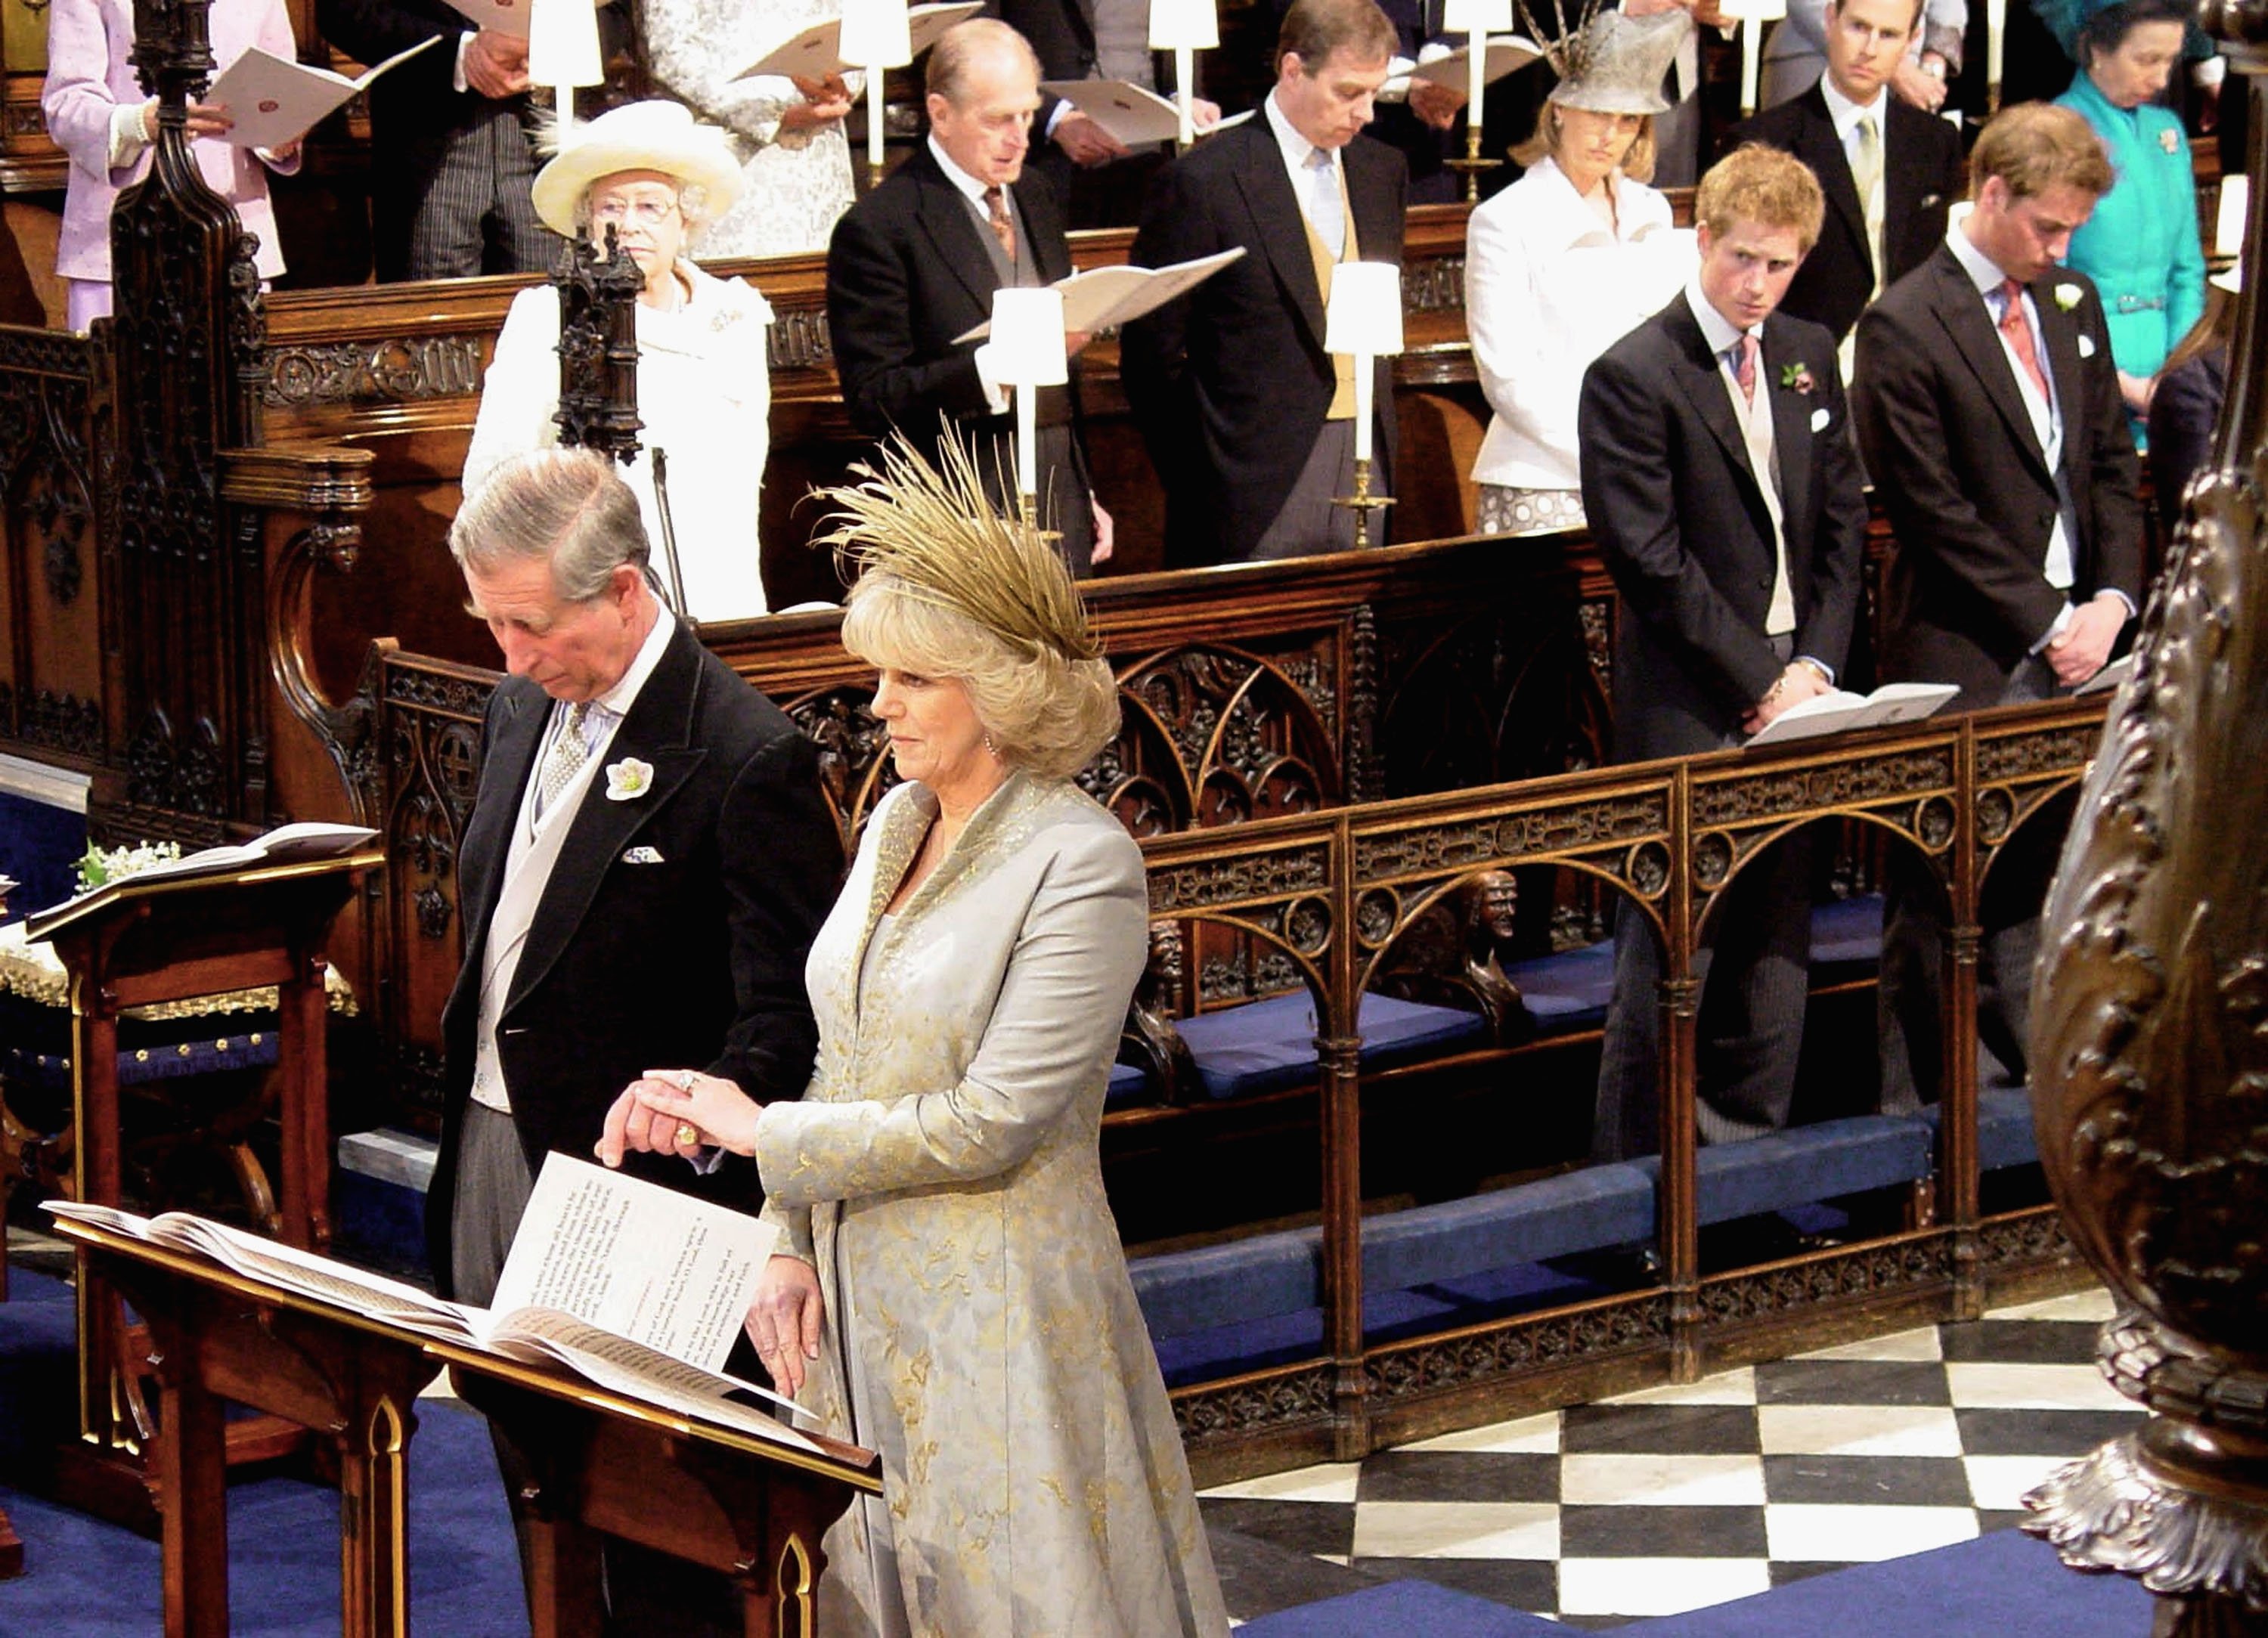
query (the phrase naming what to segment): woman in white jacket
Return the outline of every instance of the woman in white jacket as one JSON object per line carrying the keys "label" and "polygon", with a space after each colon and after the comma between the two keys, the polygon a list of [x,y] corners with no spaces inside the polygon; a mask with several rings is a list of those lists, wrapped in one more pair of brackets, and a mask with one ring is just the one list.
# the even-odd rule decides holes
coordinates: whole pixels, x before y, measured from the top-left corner
{"label": "woman in white jacket", "polygon": [[1535,136],[1513,158],[1529,168],[1519,180],[1473,210],[1467,232],[1466,304],[1471,345],[1483,388],[1494,413],[1471,474],[1479,488],[1479,533],[1526,533],[1583,525],[1577,447],[1577,409],[1583,373],[1599,355],[1682,289],[1697,260],[1690,234],[1674,229],[1668,201],[1645,182],[1653,171],[1653,117],[1668,109],[1659,91],[1668,62],[1689,23],[1681,11],[1638,20],[1604,11],[1580,34],[1553,48],[1564,75],[1540,114]]}
{"label": "woman in white jacket", "polygon": [[[700,124],[680,105],[654,100],[622,106],[579,128],[534,181],[534,207],[544,223],[564,235],[615,228],[619,243],[646,276],[636,313],[642,450],[621,472],[637,496],[664,587],[681,611],[711,622],[765,613],[757,531],[762,476],[768,451],[768,331],[774,315],[764,297],[745,283],[707,275],[684,253],[688,241],[740,197],[742,173],[721,131]],[[462,489],[468,500],[507,457],[557,442],[559,306],[556,289],[546,283],[515,297],[496,345],[463,473]],[[665,489],[674,554],[666,549],[654,477],[658,456],[666,458]]]}

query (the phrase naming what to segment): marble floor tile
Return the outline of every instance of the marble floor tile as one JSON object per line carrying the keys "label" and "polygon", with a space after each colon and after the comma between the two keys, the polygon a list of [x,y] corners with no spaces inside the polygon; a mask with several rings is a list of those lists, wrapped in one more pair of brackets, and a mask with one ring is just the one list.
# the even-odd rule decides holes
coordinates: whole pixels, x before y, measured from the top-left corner
{"label": "marble floor tile", "polygon": [[1967,1456],[1962,1462],[1968,1481],[1971,1505],[1980,1509],[2014,1512],[2022,1509],[2022,1497],[2073,1459],[2066,1457],[2009,1456]]}
{"label": "marble floor tile", "polygon": [[1951,1402],[1960,1407],[1992,1408],[2113,1410],[2133,1407],[2134,1402],[2117,1392],[2093,1364],[1962,1363],[1949,1363],[1944,1367],[1953,1396]]}
{"label": "marble floor tile", "polygon": [[2087,1321],[2099,1325],[2116,1317],[2117,1305],[2107,1289],[2096,1286],[2087,1290],[1993,1311],[1989,1317],[1995,1319]]}
{"label": "marble floor tile", "polygon": [[1564,1508],[1560,1523],[1561,1550],[1566,1557],[1589,1559],[1621,1557],[1655,1559],[1666,1557],[1762,1558],[1769,1548],[1763,1507],[1613,1506]]}
{"label": "marble floor tile", "polygon": [[1616,1559],[1562,1561],[1559,1567],[1559,1609],[1564,1614],[1646,1616],[1671,1614],[1756,1594],[1770,1590],[1769,1566],[1762,1560],[1690,1558]]}
{"label": "marble floor tile", "polygon": [[1942,1328],[1943,1357],[1954,1362],[2094,1366],[2100,1326],[2093,1323],[2068,1321],[2011,1321],[1989,1318],[1971,1323],[1948,1325]]}
{"label": "marble floor tile", "polygon": [[1553,1502],[1559,1500],[1561,1458],[1536,1453],[1407,1451],[1391,1451],[1373,1457],[1362,1465],[1359,1487],[1355,1499],[1364,1505],[1382,1502]]}
{"label": "marble floor tile", "polygon": [[1809,1403],[1844,1406],[1918,1406],[1950,1404],[1946,1367],[1933,1363],[1793,1359],[1757,1366],[1757,1402],[1761,1405]]}
{"label": "marble floor tile", "polygon": [[1874,1406],[1858,1412],[1848,1407],[1817,1405],[1766,1405],[1758,1411],[1761,1451],[1766,1456],[1799,1454],[1932,1458],[1956,1458],[1963,1451],[1958,1414],[1947,1406]]}
{"label": "marble floor tile", "polygon": [[1866,1339],[1800,1354],[1793,1357],[1807,1361],[1850,1361],[1897,1363],[1933,1363],[1943,1357],[1938,1328],[1926,1327],[1876,1338]]}
{"label": "marble floor tile", "polygon": [[1648,1405],[1749,1406],[1756,1402],[1754,1368],[1746,1367],[1715,1374],[1690,1384],[1665,1384],[1602,1400],[1602,1404],[1618,1406]]}
{"label": "marble floor tile", "polygon": [[2146,1417],[2139,1407],[2128,1406],[2124,1410],[1959,1408],[1955,1412],[1963,1451],[1977,1455],[2020,1455],[2042,1454],[2075,1458],[2111,1439],[2135,1431]]}
{"label": "marble floor tile", "polygon": [[1383,1502],[1358,1507],[1351,1548],[1353,1558],[1518,1558],[1549,1561],[1558,1557],[1558,1507],[1546,1503]]}
{"label": "marble floor tile", "polygon": [[1851,1503],[1960,1507],[1971,1505],[1970,1479],[1959,1458],[1950,1457],[1793,1455],[1764,1458],[1764,1480],[1770,1502],[1779,1503]]}
{"label": "marble floor tile", "polygon": [[1770,1557],[1776,1561],[1876,1561],[1929,1550],[1974,1538],[1979,1531],[1973,1510],[1968,1508],[1849,1504],[1773,1504],[1765,1509]]}
{"label": "marble floor tile", "polygon": [[1760,1506],[1766,1499],[1761,1458],[1747,1454],[1590,1453],[1561,1458],[1560,1500],[1567,1505],[1724,1506]]}
{"label": "marble floor tile", "polygon": [[1561,1413],[1554,1411],[1469,1430],[1447,1434],[1397,1448],[1409,1451],[1482,1451],[1505,1453],[1557,1453],[1560,1447]]}
{"label": "marble floor tile", "polygon": [[1357,1486],[1364,1467],[1360,1463],[1334,1463],[1300,1468],[1233,1482],[1199,1493],[1207,1497],[1351,1503],[1356,1500]]}
{"label": "marble floor tile", "polygon": [[1722,1453],[1756,1453],[1758,1420],[1753,1407],[1710,1406],[1601,1405],[1572,1407],[1564,1414],[1560,1448],[1566,1454],[1604,1451]]}

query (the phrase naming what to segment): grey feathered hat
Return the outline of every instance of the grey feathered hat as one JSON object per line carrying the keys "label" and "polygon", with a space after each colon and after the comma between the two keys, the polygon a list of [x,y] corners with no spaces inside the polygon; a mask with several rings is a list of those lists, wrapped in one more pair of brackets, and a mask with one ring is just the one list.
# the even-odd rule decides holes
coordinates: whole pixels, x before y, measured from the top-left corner
{"label": "grey feathered hat", "polygon": [[1523,18],[1559,79],[1548,99],[1565,107],[1611,114],[1658,115],[1669,112],[1670,104],[1661,92],[1661,84],[1692,24],[1690,15],[1681,8],[1637,18],[1614,9],[1602,9],[1584,17],[1575,27],[1553,39],[1539,29],[1531,13]]}

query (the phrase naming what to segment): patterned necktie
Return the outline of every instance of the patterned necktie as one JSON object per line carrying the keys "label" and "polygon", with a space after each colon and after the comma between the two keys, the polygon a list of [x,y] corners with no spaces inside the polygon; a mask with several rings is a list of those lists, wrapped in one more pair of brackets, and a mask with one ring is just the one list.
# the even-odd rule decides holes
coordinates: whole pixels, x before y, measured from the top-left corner
{"label": "patterned necktie", "polygon": [[593,706],[589,701],[572,702],[566,715],[564,724],[549,746],[540,774],[535,812],[538,819],[588,760],[589,748],[583,731]]}
{"label": "patterned necktie", "polygon": [[2039,361],[2031,329],[2023,305],[2023,287],[2012,278],[2001,286],[2005,306],[1998,327],[2043,402],[2051,402],[2048,383]]}
{"label": "patterned necktie", "polygon": [[1881,137],[1874,114],[1863,115],[1855,126],[1856,151],[1851,166],[1867,232],[1870,256],[1879,280],[1881,268],[1883,215],[1879,188],[1882,179],[1882,158]]}
{"label": "patterned necktie", "polygon": [[1756,371],[1760,344],[1752,334],[1743,334],[1735,352],[1734,367],[1735,380],[1746,401],[1753,408],[1756,393]]}
{"label": "patterned necktie", "polygon": [[997,184],[984,189],[983,196],[990,227],[1003,251],[1012,264],[1017,260],[1015,233],[1004,188]]}

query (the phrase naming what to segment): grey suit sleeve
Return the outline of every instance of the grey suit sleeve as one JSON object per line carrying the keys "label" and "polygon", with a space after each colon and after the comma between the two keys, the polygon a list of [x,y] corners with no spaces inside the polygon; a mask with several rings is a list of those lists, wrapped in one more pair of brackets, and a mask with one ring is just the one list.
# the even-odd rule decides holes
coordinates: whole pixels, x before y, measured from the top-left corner
{"label": "grey suit sleeve", "polygon": [[953,1086],[881,1100],[782,1104],[766,1107],[757,1127],[757,1155],[769,1201],[783,1208],[998,1175],[1029,1155],[1089,1083],[1086,1076],[1109,1056],[1146,953],[1147,899],[1141,858],[1130,839],[1097,829],[1083,834],[1052,861],[1027,908],[997,999],[965,1075]]}

